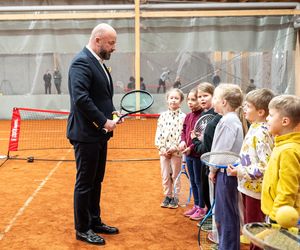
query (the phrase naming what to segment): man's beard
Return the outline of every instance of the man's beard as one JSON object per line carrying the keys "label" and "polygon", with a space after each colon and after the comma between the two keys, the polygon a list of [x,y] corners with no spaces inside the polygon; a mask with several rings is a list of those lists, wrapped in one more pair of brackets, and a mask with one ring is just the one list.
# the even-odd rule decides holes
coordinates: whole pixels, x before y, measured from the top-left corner
{"label": "man's beard", "polygon": [[107,51],[101,49],[99,53],[100,58],[104,60],[109,60],[110,59],[111,53],[110,53]]}

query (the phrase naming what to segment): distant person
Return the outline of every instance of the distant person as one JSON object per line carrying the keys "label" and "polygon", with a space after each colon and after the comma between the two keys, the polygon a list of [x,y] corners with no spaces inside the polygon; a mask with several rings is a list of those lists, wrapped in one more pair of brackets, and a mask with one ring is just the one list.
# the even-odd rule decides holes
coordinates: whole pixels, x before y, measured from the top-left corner
{"label": "distant person", "polygon": [[164,71],[161,75],[159,79],[159,85],[157,89],[157,93],[159,93],[161,86],[163,89],[163,93],[166,93],[166,81],[170,79],[169,76],[170,71],[168,70],[166,71]]}
{"label": "distant person", "polygon": [[212,79],[212,81],[215,87],[216,87],[220,84],[221,80],[219,75],[217,74],[215,74]]}
{"label": "distant person", "polygon": [[173,85],[174,88],[181,88],[181,81],[179,76],[177,76]]}
{"label": "distant person", "polygon": [[46,70],[48,71],[44,74],[43,78],[45,87],[45,94],[51,94],[51,81],[52,77],[49,70]]}
{"label": "distant person", "polygon": [[251,91],[256,89],[256,85],[254,84],[254,80],[252,79],[250,79],[249,84],[245,92],[246,92],[246,94],[250,92]]}
{"label": "distant person", "polygon": [[144,78],[142,77],[140,77],[140,89],[142,90],[146,90],[146,86],[144,82]]}
{"label": "distant person", "polygon": [[127,85],[127,90],[128,92],[134,90],[135,88],[135,79],[132,75],[131,77],[130,75],[129,82]]}
{"label": "distant person", "polygon": [[57,69],[56,68],[53,75],[54,81],[54,82],[57,92],[57,94],[61,94],[61,88],[62,76],[59,70]]}

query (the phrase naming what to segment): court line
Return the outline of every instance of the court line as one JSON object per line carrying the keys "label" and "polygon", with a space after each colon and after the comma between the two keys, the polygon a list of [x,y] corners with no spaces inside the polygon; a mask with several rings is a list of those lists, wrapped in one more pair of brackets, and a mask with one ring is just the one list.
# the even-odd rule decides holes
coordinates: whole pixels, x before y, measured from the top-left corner
{"label": "court line", "polygon": [[0,232],[0,241],[4,238],[5,234],[7,234],[11,229],[17,220],[24,212],[38,193],[43,187],[51,177],[57,169],[62,163],[62,161],[59,161],[52,169],[49,173],[40,184],[32,194],[26,201],[23,205],[18,211],[15,215],[10,221],[1,234]]}

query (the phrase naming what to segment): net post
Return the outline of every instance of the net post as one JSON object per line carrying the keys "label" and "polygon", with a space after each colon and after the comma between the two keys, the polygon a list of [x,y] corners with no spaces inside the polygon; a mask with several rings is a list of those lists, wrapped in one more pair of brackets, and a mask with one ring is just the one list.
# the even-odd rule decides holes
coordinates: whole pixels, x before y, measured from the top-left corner
{"label": "net post", "polygon": [[20,132],[20,128],[21,118],[19,110],[19,108],[14,107],[13,110],[11,122],[11,126],[10,133],[8,149],[8,157],[10,151],[17,151],[18,149],[19,138]]}

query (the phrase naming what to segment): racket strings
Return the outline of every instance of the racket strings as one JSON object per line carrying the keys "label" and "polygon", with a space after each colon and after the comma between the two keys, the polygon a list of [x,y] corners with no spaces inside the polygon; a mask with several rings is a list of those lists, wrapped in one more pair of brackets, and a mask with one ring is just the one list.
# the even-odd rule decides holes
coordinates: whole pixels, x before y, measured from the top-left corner
{"label": "racket strings", "polygon": [[220,165],[224,166],[231,165],[236,165],[240,160],[240,156],[234,153],[230,152],[210,152],[212,153],[207,153],[202,155],[201,158],[202,161],[206,163],[206,165],[211,166],[216,166]]}
{"label": "racket strings", "polygon": [[207,125],[214,117],[215,116],[211,114],[207,114],[202,116],[197,120],[196,124],[195,122],[194,131],[199,140],[202,140],[203,134],[205,129]]}
{"label": "racket strings", "polygon": [[129,93],[122,98],[121,103],[121,108],[126,111],[129,112],[135,112],[139,110],[144,110],[148,108],[152,105],[153,101],[153,98],[149,93],[145,92],[139,92],[135,91],[131,93]]}
{"label": "racket strings", "polygon": [[284,229],[274,228],[267,224],[266,225],[262,224],[256,225],[252,224],[254,225],[245,225],[246,228],[249,233],[248,234],[253,241],[262,246],[267,246],[268,249],[294,250],[299,250],[300,248],[300,238],[298,234],[299,233],[293,233]]}
{"label": "racket strings", "polygon": [[177,184],[178,186],[178,192],[177,197],[179,201],[179,205],[181,206],[185,206],[189,203],[190,195],[190,183],[188,178],[185,174],[181,174]]}

